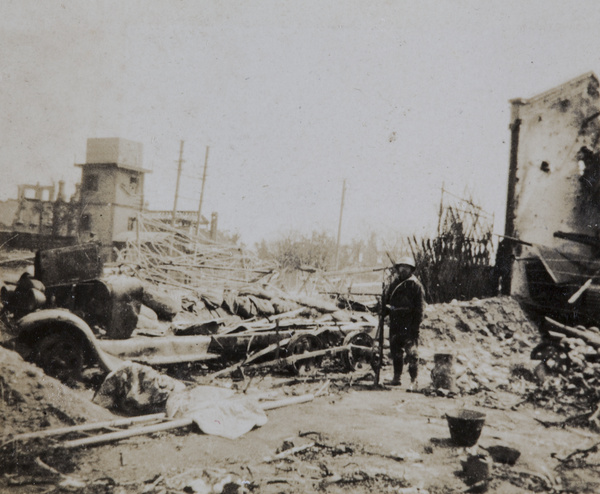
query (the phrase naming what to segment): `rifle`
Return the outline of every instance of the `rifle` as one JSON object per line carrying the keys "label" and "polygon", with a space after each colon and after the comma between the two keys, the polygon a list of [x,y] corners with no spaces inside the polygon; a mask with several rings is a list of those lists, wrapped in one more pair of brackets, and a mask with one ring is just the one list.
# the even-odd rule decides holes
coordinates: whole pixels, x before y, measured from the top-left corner
{"label": "rifle", "polygon": [[383,364],[383,356],[384,334],[385,307],[383,294],[385,289],[385,281],[382,285],[382,294],[380,306],[378,326],[376,337],[378,342],[378,349],[376,354],[374,354],[374,359],[372,365],[375,371],[374,385],[377,387],[379,386],[380,376],[380,371]]}

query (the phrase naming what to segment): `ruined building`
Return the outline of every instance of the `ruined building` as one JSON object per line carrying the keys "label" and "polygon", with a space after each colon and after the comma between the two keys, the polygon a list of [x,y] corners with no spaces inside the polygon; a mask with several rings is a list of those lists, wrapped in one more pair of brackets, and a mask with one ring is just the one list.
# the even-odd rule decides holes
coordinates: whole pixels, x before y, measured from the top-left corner
{"label": "ruined building", "polygon": [[48,243],[52,246],[74,244],[77,234],[77,220],[79,208],[79,200],[76,196],[67,201],[64,191],[64,182],[60,181],[57,188],[53,185],[47,186],[28,184],[22,184],[18,186],[18,198],[0,202],[0,240],[9,246],[26,248],[31,245],[40,243],[40,239],[53,239]]}
{"label": "ruined building", "polygon": [[[600,94],[598,76],[588,73],[530,99],[515,99],[511,101],[511,137],[505,235],[498,252],[498,264],[502,279],[504,293],[536,298],[539,287],[559,287],[554,294],[543,293],[547,303],[552,303],[552,296],[563,298],[574,291],[594,273],[600,249],[600,155],[598,149],[600,138]],[[587,293],[588,299],[594,294]]]}
{"label": "ruined building", "polygon": [[[113,247],[135,238],[139,213],[171,224],[172,212],[144,210],[144,176],[149,170],[142,168],[142,144],[121,138],[88,138],[85,163],[76,165],[82,169],[81,181],[74,196],[67,202],[64,196],[64,183],[59,181],[58,190],[53,186],[19,185],[18,199],[0,202],[0,242],[8,247],[33,249],[54,247],[92,241],[100,243],[102,256],[106,261],[113,257]],[[175,227],[194,232],[201,226],[204,232],[210,224],[210,238],[216,238],[217,213],[213,213],[211,222],[202,216],[198,227],[198,213],[188,211],[176,211]]]}
{"label": "ruined building", "polygon": [[81,190],[81,214],[79,222],[79,241],[100,241],[103,258],[110,258],[113,240],[121,232],[134,230],[138,214],[142,212],[144,207],[144,174],[149,171],[142,168],[142,144],[119,138],[91,138],[87,140],[86,163],[79,165],[82,169]]}

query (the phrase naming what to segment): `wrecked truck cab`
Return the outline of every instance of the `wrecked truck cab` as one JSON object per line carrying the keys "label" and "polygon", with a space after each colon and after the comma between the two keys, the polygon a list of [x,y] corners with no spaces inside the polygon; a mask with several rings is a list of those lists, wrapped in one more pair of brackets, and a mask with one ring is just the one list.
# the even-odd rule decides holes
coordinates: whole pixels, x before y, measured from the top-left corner
{"label": "wrecked truck cab", "polygon": [[139,280],[130,276],[116,275],[105,277],[103,262],[100,256],[100,247],[96,242],[69,247],[39,251],[35,255],[34,274],[24,273],[13,287],[5,286],[2,290],[2,301],[5,311],[11,313],[17,319],[37,310],[61,308],[66,309],[82,318],[89,327],[102,336],[113,339],[125,339],[130,337],[137,325],[143,297],[143,286]]}
{"label": "wrecked truck cab", "polygon": [[113,339],[126,339],[131,336],[137,325],[143,297],[143,286],[138,279],[123,275],[104,276],[104,268],[99,246],[96,242],[63,248],[42,250],[35,253],[34,274],[25,272],[16,283],[4,285],[1,295],[4,312],[10,314],[17,335],[16,349],[26,358],[35,362],[49,374],[60,379],[77,379],[80,371],[87,364],[98,364],[106,370],[111,370],[110,359],[103,354],[99,348],[95,335]]}
{"label": "wrecked truck cab", "polygon": [[100,348],[93,332],[83,319],[65,309],[44,309],[29,314],[18,320],[16,324],[18,334],[14,344],[16,349],[28,360],[32,361],[44,370],[46,374],[64,381],[80,378],[84,366],[98,365],[104,370],[108,372],[115,370],[122,361],[107,354]]}

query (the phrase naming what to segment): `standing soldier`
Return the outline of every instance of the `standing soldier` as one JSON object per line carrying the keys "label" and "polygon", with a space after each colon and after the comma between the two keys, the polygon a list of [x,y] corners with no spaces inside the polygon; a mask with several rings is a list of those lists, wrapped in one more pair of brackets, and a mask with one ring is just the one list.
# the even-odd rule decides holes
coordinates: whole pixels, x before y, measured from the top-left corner
{"label": "standing soldier", "polygon": [[423,318],[425,303],[425,294],[423,286],[414,275],[416,267],[414,259],[410,257],[402,257],[393,267],[393,273],[390,283],[383,290],[382,299],[383,315],[389,315],[389,332],[390,350],[392,358],[394,375],[392,380],[387,383],[398,387],[401,383],[401,378],[404,362],[406,362],[411,380],[410,390],[416,383],[418,368],[418,350],[419,328]]}

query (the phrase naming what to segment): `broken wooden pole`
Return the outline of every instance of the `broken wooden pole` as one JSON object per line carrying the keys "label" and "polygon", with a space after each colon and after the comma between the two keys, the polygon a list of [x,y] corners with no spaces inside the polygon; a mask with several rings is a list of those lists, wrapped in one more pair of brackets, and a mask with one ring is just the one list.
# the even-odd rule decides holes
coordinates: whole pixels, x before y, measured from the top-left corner
{"label": "broken wooden pole", "polygon": [[305,451],[315,446],[317,444],[314,442],[312,442],[301,446],[293,447],[276,454],[272,457],[268,457],[264,458],[264,462],[268,463],[288,457],[296,454],[297,453]]}
{"label": "broken wooden pole", "polygon": [[[338,353],[350,351],[356,345],[346,345],[342,346],[329,348],[293,355],[285,358],[271,360],[266,362],[248,365],[243,367],[245,369],[257,369],[275,366],[276,365],[281,365],[290,366],[300,361],[325,356],[334,355]],[[364,348],[363,346],[358,348]]]}
{"label": "broken wooden pole", "polygon": [[[191,425],[195,422],[193,418],[181,418],[183,419],[170,420],[158,424],[115,432],[86,438],[68,441],[64,442],[58,446],[65,449],[71,449],[79,447],[102,444],[140,435],[148,434],[186,427]],[[313,400],[315,396],[311,394],[304,395],[277,400],[263,403],[259,403],[259,407],[265,411],[292,405],[297,404],[305,403]]]}
{"label": "broken wooden pole", "polygon": [[[211,381],[223,375],[227,375],[231,373],[236,371],[246,365],[247,365],[261,357],[278,350],[279,345],[286,345],[290,342],[290,338],[284,338],[281,342],[277,341],[276,343],[272,344],[261,350],[247,357],[243,362],[235,364],[231,366],[221,370],[214,373],[210,376],[210,381]],[[277,337],[279,336],[277,333]]]}
{"label": "broken wooden pole", "polygon": [[183,418],[185,419],[171,420],[159,424],[105,434],[102,435],[64,442],[60,447],[68,449],[91,445],[101,444],[131,437],[136,436],[186,427],[194,423],[193,419],[189,418]]}
{"label": "broken wooden pole", "polygon": [[568,303],[571,304],[575,303],[580,297],[591,285],[593,280],[590,278],[568,299]]}
{"label": "broken wooden pole", "polygon": [[269,402],[265,402],[259,403],[259,407],[264,410],[270,410],[292,405],[304,403],[314,400],[315,395],[311,394],[306,394],[304,395],[296,396],[273,401]]}
{"label": "broken wooden pole", "polygon": [[60,428],[52,429],[20,434],[13,436],[12,440],[18,441],[39,438],[49,437],[76,432],[82,432],[117,427],[128,426],[133,424],[163,420],[166,416],[165,412],[141,416],[94,423],[90,423]]}

